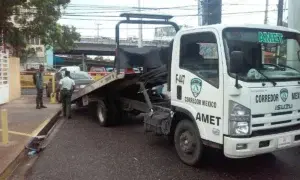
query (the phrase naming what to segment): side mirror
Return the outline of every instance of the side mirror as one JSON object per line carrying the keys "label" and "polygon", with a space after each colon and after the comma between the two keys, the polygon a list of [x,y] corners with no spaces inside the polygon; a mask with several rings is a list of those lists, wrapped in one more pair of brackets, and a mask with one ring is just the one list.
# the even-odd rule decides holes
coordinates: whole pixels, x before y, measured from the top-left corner
{"label": "side mirror", "polygon": [[242,68],[241,68],[243,65],[243,61],[244,53],[241,51],[232,51],[230,55],[230,58],[229,69],[231,73],[237,73],[241,72]]}

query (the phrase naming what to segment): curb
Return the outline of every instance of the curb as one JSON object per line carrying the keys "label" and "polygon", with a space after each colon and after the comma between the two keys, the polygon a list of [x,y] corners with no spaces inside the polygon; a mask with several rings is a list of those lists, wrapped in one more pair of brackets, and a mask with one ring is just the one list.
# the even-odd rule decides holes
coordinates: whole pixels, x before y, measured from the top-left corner
{"label": "curb", "polygon": [[[22,161],[26,159],[27,155],[25,146],[22,151],[19,154],[5,169],[0,175],[0,180],[4,180],[10,177],[14,171]],[[45,135],[47,138],[51,132],[54,130],[52,128],[58,120],[61,113],[61,109],[60,109],[49,118],[49,122],[42,127],[40,131],[36,133],[36,137],[37,136]],[[30,143],[30,139],[29,141],[26,143]]]}

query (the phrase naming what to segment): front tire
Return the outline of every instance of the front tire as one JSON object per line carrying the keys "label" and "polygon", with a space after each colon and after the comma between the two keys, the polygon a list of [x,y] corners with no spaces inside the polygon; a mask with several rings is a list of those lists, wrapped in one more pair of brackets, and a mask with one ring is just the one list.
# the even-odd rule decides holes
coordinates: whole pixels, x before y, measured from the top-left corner
{"label": "front tire", "polygon": [[204,148],[198,129],[195,124],[194,124],[189,120],[182,120],[177,124],[174,136],[174,142],[177,153],[180,159],[186,164],[192,166],[196,166],[200,164],[200,162],[203,152],[203,148]]}

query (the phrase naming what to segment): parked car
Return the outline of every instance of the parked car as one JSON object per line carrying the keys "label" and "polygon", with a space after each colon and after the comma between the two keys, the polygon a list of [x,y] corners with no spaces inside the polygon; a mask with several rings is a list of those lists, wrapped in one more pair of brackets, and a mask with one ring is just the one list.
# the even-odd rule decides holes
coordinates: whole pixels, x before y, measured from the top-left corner
{"label": "parked car", "polygon": [[[72,78],[75,82],[75,92],[78,91],[83,88],[87,85],[95,81],[93,79],[87,72],[81,71],[73,71],[75,72],[70,72],[71,79]],[[55,88],[58,87],[59,83],[59,82],[64,76],[65,71],[60,71],[62,72],[57,72],[55,75]],[[52,92],[52,79],[50,79],[47,84],[46,87],[46,91],[47,97],[51,97],[50,96]],[[60,102],[60,94],[61,93],[57,92],[57,96],[56,97],[58,102]]]}
{"label": "parked car", "polygon": [[94,80],[98,80],[105,76],[109,74],[109,73],[105,67],[97,66],[93,66],[89,69],[91,70],[88,72]]}
{"label": "parked car", "polygon": [[78,66],[64,66],[62,67],[57,71],[60,72],[67,70],[71,72],[77,71],[75,72],[80,71],[80,67]]}

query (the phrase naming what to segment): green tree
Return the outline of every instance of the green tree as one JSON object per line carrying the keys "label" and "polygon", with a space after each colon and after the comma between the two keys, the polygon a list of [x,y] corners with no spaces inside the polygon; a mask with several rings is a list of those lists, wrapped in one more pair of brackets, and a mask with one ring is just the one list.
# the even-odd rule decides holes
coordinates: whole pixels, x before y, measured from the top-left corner
{"label": "green tree", "polygon": [[[26,41],[29,38],[37,38],[41,39],[42,44],[46,45],[46,47],[58,47],[64,50],[67,50],[74,47],[74,41],[80,40],[80,34],[76,32],[75,27],[71,26],[66,26],[58,24],[57,22],[61,16],[64,9],[71,0],[28,0],[30,1],[22,0],[0,0],[0,32],[3,32],[5,38],[5,42],[10,45],[13,49],[13,54],[21,57],[25,57],[30,54],[32,54],[32,50],[25,49],[27,44]],[[15,23],[14,25],[13,20]]]}

